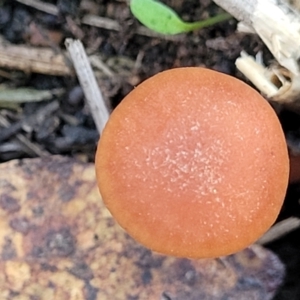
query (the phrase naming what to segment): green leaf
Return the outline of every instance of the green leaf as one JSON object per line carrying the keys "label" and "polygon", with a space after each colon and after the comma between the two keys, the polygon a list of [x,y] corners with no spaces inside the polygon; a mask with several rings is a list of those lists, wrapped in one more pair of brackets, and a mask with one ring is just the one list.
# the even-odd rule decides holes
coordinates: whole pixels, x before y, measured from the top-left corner
{"label": "green leaf", "polygon": [[205,27],[211,26],[222,21],[232,18],[228,13],[221,14],[203,21],[191,22],[184,22],[172,9],[160,2],[153,0],[130,0],[130,8],[133,15],[144,25],[150,29],[161,34],[172,35],[191,31]]}
{"label": "green leaf", "polygon": [[3,103],[13,103],[17,104],[29,102],[36,102],[50,100],[55,96],[63,95],[64,89],[44,90],[38,90],[30,88],[8,88],[2,85],[0,85],[0,106],[2,102]]}

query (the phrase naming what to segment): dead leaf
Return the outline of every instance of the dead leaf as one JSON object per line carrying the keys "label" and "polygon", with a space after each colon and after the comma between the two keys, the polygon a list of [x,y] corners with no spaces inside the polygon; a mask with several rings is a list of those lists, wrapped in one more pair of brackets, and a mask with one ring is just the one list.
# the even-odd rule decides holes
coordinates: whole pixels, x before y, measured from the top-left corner
{"label": "dead leaf", "polygon": [[57,156],[43,159],[16,160],[0,165],[0,299],[79,300],[125,300],[129,299],[186,300],[218,300],[222,299],[241,300],[264,300],[271,299],[282,281],[285,268],[274,254],[257,245],[251,247],[238,254],[215,260],[197,260],[179,259],[155,254],[136,243],[117,225],[103,205],[96,186],[93,164],[80,163],[71,159]]}
{"label": "dead leaf", "polygon": [[62,42],[63,36],[61,31],[55,30],[50,30],[43,27],[42,27],[33,21],[29,24],[29,25],[26,32],[26,37],[29,43],[33,46],[49,47],[50,46],[57,46]]}

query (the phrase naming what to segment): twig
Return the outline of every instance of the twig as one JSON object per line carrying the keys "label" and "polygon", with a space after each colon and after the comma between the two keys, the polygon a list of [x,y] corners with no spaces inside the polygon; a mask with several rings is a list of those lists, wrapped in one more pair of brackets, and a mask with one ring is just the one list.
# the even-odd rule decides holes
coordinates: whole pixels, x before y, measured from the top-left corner
{"label": "twig", "polygon": [[[42,149],[42,148],[28,140],[23,134],[18,133],[16,136],[16,137],[26,148],[29,155],[35,157],[33,156],[45,157],[50,155],[51,154],[47,151]],[[0,124],[4,127],[8,128],[11,124],[10,123],[5,117],[0,114]]]}
{"label": "twig", "polygon": [[48,3],[43,2],[38,0],[15,0],[18,2],[44,12],[53,15],[58,15],[59,11],[55,5]]}
{"label": "twig", "polygon": [[102,94],[99,88],[95,77],[89,61],[84,48],[82,44],[79,40],[66,39],[65,44],[68,50],[74,65],[74,67],[83,90],[88,104],[98,131],[100,133],[101,133],[109,117],[109,113],[104,101]]}
{"label": "twig", "polygon": [[0,146],[0,154],[2,154],[8,152],[14,152],[19,151],[17,152],[22,152],[23,149],[21,144],[15,140],[14,142],[1,143]]}
{"label": "twig", "polygon": [[103,72],[103,74],[104,74],[111,78],[116,76],[114,72],[97,56],[95,55],[91,55],[90,57],[89,55],[89,60],[92,66],[97,68]]}
{"label": "twig", "polygon": [[[83,24],[92,26],[109,30],[119,31],[122,29],[121,28],[120,24],[116,21],[111,19],[98,16],[89,14],[88,14],[83,17],[81,21]],[[143,26],[139,26],[136,31],[136,34],[152,38],[158,38],[173,41],[179,41],[182,39],[182,35],[165,35],[158,33],[155,32]]]}
{"label": "twig", "polygon": [[261,238],[256,242],[259,244],[264,245],[279,239],[280,238],[297,229],[300,227],[300,219],[295,217],[290,217],[276,224]]}
{"label": "twig", "polygon": [[72,69],[68,67],[65,61],[65,58],[63,54],[55,54],[52,49],[46,48],[39,48],[29,47],[25,45],[20,45],[16,46],[8,44],[0,37],[0,67],[17,70],[21,70],[28,73],[33,72],[51,75],[63,76],[72,74]]}

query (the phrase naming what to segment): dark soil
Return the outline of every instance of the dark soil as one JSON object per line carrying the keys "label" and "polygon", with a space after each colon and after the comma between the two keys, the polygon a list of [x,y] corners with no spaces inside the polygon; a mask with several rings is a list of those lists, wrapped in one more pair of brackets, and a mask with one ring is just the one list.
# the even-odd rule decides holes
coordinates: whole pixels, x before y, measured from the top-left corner
{"label": "dark soil", "polygon": [[[133,87],[148,77],[165,69],[184,66],[203,66],[217,70],[247,81],[236,69],[235,61],[242,50],[254,55],[261,51],[266,65],[272,62],[272,56],[257,36],[236,33],[237,22],[233,19],[199,31],[172,38],[149,37],[138,34],[136,29],[140,26],[130,13],[126,0],[50,0],[41,2],[50,4],[58,10],[58,14],[49,14],[37,9],[12,0],[0,0],[0,34],[10,43],[18,45],[24,44],[34,47],[49,47],[56,53],[64,50],[64,39],[68,37],[81,39],[85,46],[88,54],[97,54],[116,76],[112,77],[97,72],[98,83],[112,110]],[[61,96],[54,96],[52,100],[35,103],[24,103],[12,109],[0,106],[0,115],[11,124],[5,126],[0,121],[0,163],[17,158],[34,157],[39,155],[26,147],[16,139],[18,134],[22,134],[27,140],[40,147],[44,153],[73,156],[85,161],[93,161],[97,141],[99,137],[89,110],[84,101],[83,93],[75,76],[63,77],[28,73],[0,68],[0,84],[12,87],[29,87],[41,90],[47,90],[64,87],[65,91]],[[300,230],[297,230],[268,246],[278,254],[286,265],[287,273],[285,282],[276,299],[300,300]],[[220,9],[210,0],[170,0],[165,2],[171,6],[187,21],[203,19],[218,13]],[[287,198],[280,219],[292,216],[300,216],[300,206],[298,201],[300,193],[299,185],[289,186]],[[83,24],[82,20],[87,13],[112,19],[122,26],[118,30],[99,28]],[[300,128],[299,115],[283,109],[280,115],[286,134],[292,134],[297,137]]]}

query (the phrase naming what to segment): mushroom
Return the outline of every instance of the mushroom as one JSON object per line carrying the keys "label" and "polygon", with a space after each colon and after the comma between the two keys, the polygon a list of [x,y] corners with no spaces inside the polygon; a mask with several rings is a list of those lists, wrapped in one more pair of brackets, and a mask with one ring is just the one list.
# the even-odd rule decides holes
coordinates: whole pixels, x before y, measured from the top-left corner
{"label": "mushroom", "polygon": [[283,202],[288,182],[289,162],[286,141],[279,121],[273,109],[263,97],[248,85],[235,78],[209,69],[194,67],[174,69],[162,72],[145,81],[127,95],[112,113],[102,133],[96,155],[96,170],[98,185],[105,204],[119,224],[135,239],[145,246],[159,253],[181,257],[194,258],[210,258],[228,255],[247,247],[263,235],[276,220]]}

